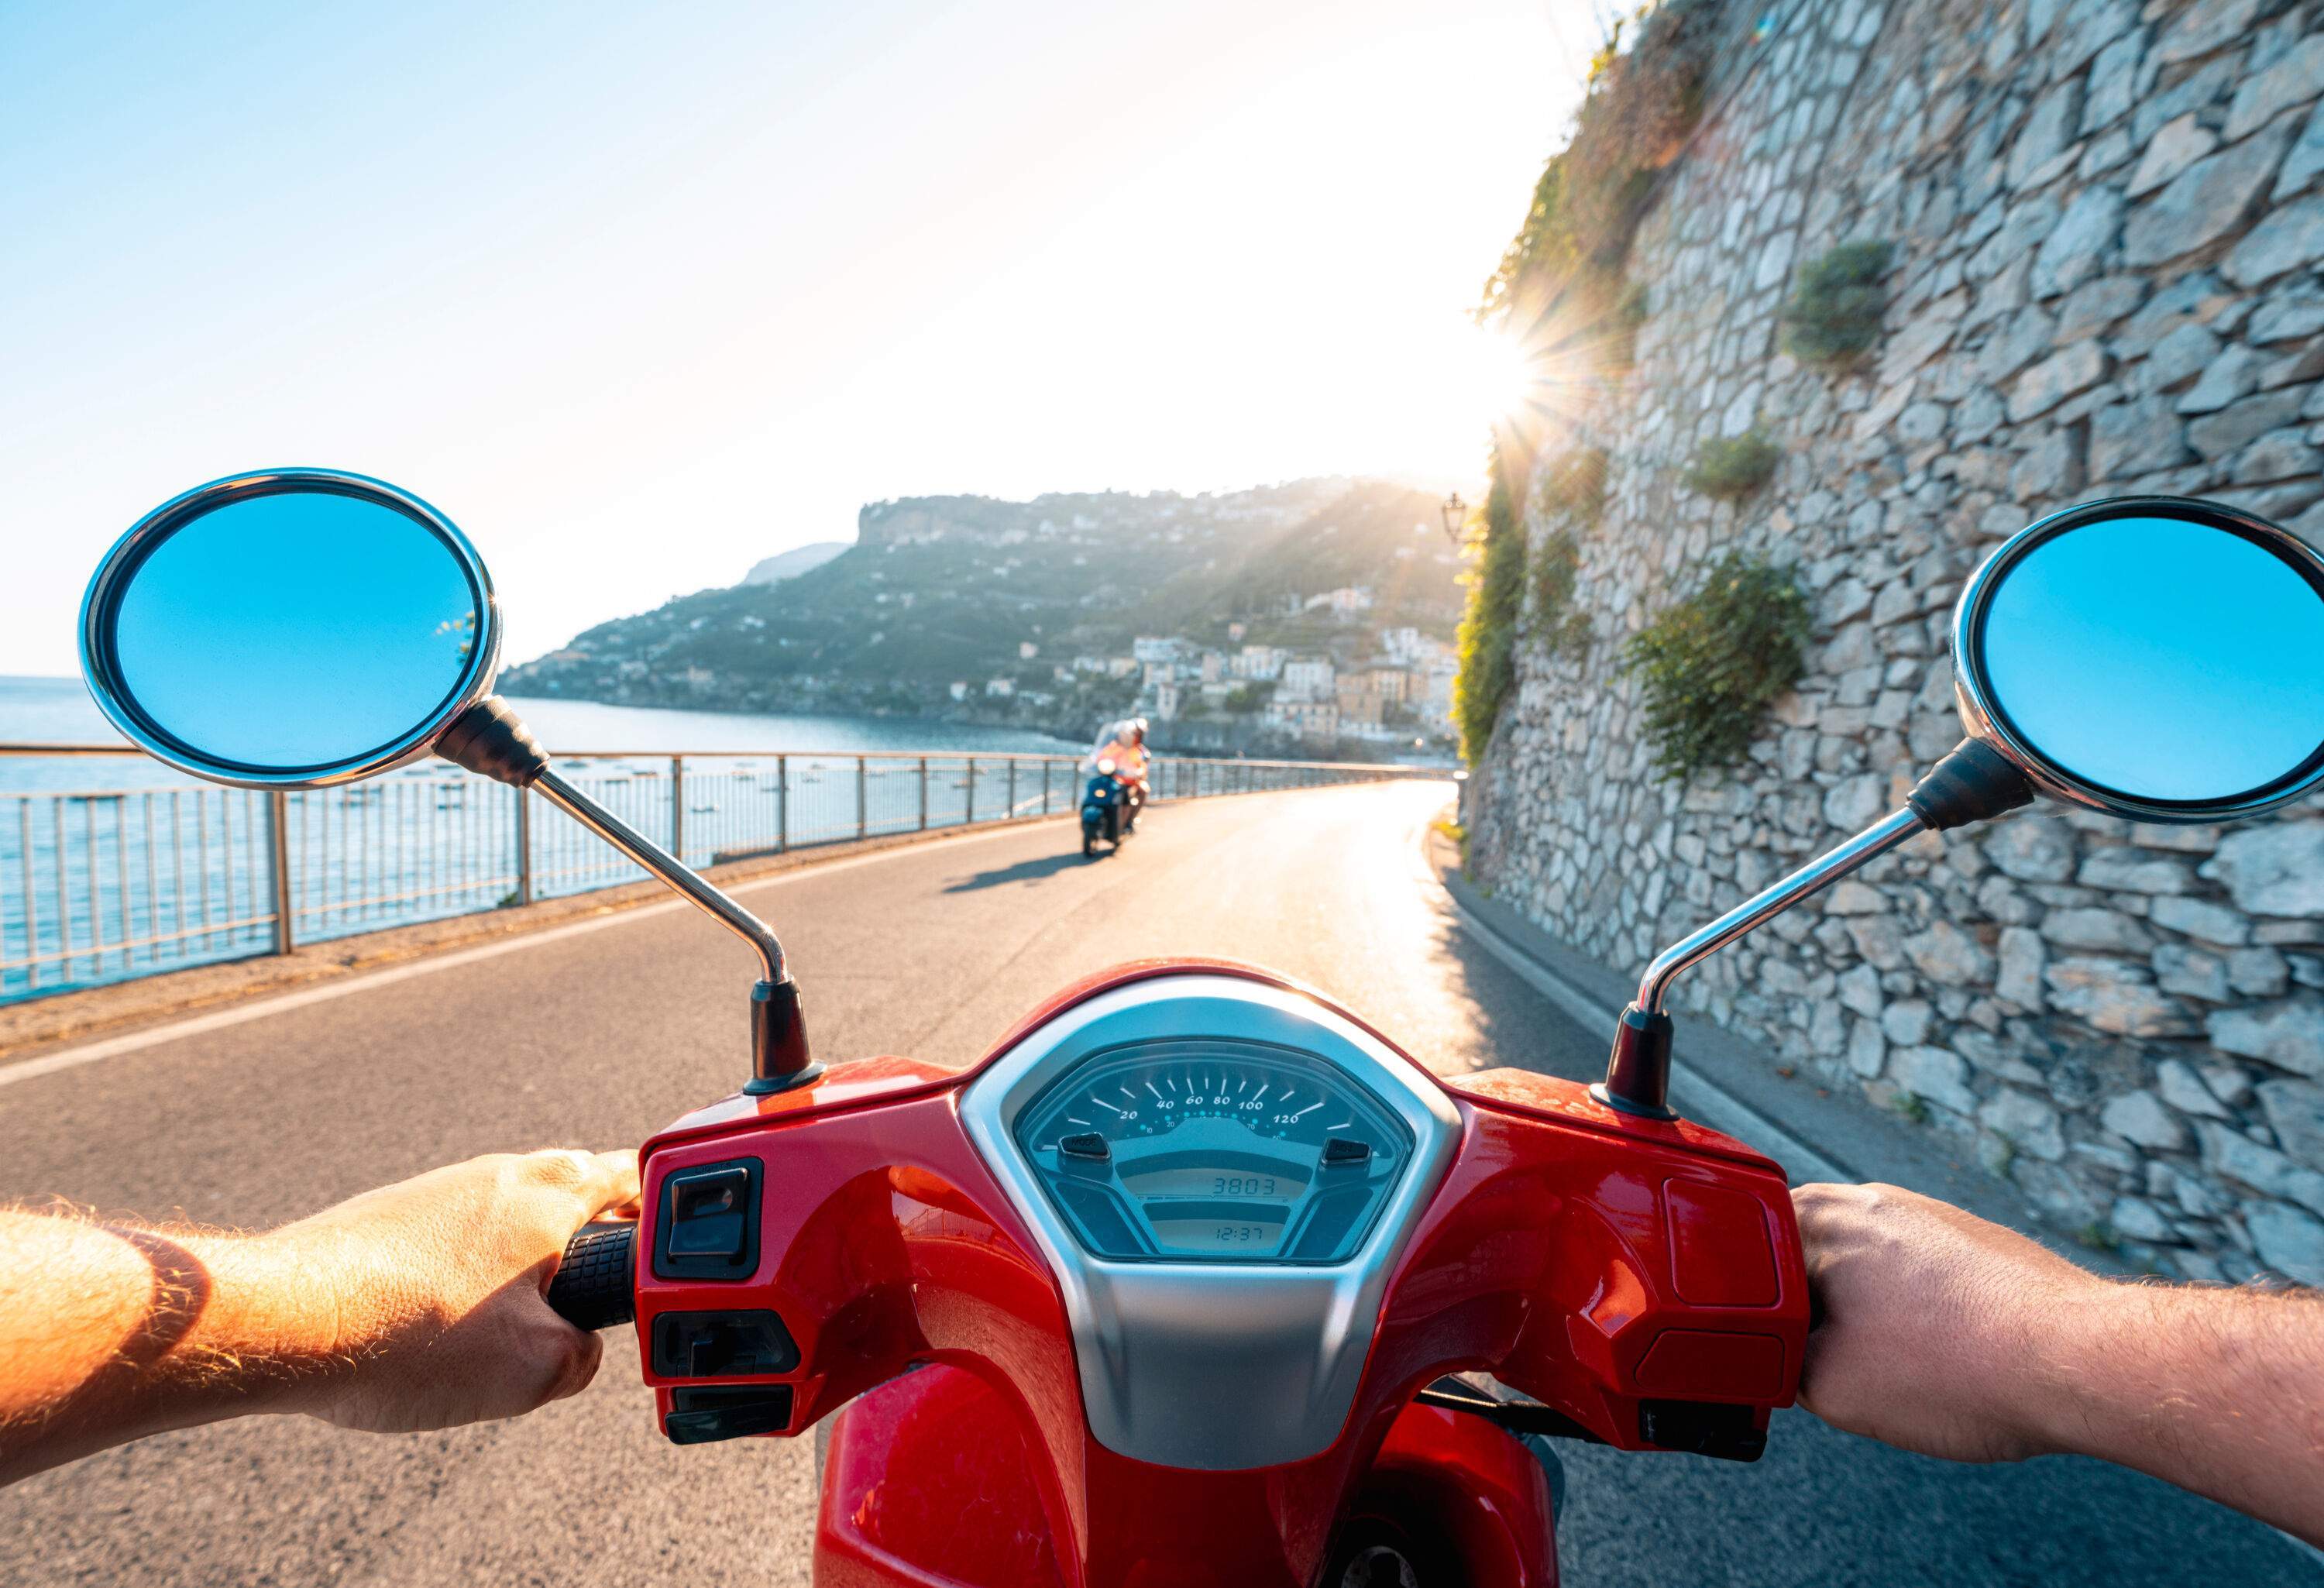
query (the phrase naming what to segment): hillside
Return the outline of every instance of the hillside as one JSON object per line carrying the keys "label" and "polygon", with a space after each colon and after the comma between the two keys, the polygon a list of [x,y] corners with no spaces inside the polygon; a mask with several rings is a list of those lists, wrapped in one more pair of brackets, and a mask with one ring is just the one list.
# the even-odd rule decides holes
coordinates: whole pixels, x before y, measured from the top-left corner
{"label": "hillside", "polygon": [[850,549],[850,542],[823,541],[798,547],[763,559],[753,565],[742,582],[745,586],[772,585],[805,574],[841,555]]}
{"label": "hillside", "polygon": [[[1136,687],[1122,679],[1058,677],[1079,658],[1127,656],[1136,637],[1175,634],[1203,644],[1276,643],[1357,660],[1380,628],[1401,625],[1449,640],[1462,596],[1433,494],[1389,483],[1325,478],[1216,495],[1049,494],[1021,503],[979,497],[915,498],[865,506],[854,546],[795,577],[700,592],[588,630],[562,649],[510,671],[503,686],[511,693],[740,710],[899,712],[1077,725],[1093,712],[1125,707]],[[1373,604],[1357,618],[1305,608],[1310,597],[1360,586]],[[1010,696],[988,693],[991,681],[1006,679]]]}

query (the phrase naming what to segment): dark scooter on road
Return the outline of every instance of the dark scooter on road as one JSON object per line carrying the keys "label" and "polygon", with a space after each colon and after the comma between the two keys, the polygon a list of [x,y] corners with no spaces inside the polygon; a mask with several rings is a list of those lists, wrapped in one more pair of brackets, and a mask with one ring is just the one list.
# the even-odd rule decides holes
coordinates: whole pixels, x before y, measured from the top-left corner
{"label": "dark scooter on road", "polygon": [[1782,1167],[1669,1108],[1671,981],[1699,960],[1899,843],[2049,799],[2145,822],[2209,823],[2273,809],[2324,781],[2324,560],[2276,526],[2209,503],[2150,497],[2091,503],[2034,523],[1993,552],[1960,597],[1951,642],[1965,738],[1882,821],[1656,956],[1620,1021],[1604,1080],[1588,1088],[1517,1066],[1440,1077],[1355,1011],[1265,969],[1197,958],[1131,963],[1062,990],[964,1070],[899,1057],[818,1064],[774,932],[566,780],[493,688],[501,628],[488,575],[466,538],[427,503],[366,477],[299,469],[235,475],[175,498],[133,528],[100,566],[82,611],[82,659],[94,695],[122,733],[176,768],[266,790],[341,785],[432,753],[549,799],[713,915],[754,950],[750,1074],[734,1094],[679,1117],[641,1146],[641,1217],[582,1230],[546,1288],[549,1306],[584,1329],[632,1322],[657,1428],[674,1445],[802,1434],[832,1417],[815,1540],[815,1580],[827,1588],[1109,1588],[1130,1583],[1245,1588],[1522,1588],[1556,1583],[1557,1438],[1750,1462],[1798,1389],[1811,1322],[1808,1275]]}
{"label": "dark scooter on road", "polygon": [[1139,802],[1133,785],[1121,774],[1111,758],[1100,758],[1085,787],[1080,809],[1083,855],[1094,858],[1101,840],[1116,851],[1134,826]]}

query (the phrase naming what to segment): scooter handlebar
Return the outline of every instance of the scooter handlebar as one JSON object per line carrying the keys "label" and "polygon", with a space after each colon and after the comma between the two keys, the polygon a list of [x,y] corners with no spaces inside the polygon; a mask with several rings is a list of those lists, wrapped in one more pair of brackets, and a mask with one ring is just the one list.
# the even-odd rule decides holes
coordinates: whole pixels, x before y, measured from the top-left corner
{"label": "scooter handlebar", "polygon": [[545,1295],[551,1308],[577,1328],[594,1331],[632,1321],[634,1314],[634,1222],[586,1223],[571,1239]]}

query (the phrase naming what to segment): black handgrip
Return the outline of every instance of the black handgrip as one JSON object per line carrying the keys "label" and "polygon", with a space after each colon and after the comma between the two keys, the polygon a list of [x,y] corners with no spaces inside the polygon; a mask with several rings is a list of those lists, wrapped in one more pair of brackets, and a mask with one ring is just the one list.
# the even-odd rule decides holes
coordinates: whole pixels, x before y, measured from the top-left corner
{"label": "black handgrip", "polygon": [[546,1293],[551,1309],[580,1329],[594,1331],[632,1321],[634,1314],[634,1222],[587,1223],[573,1236]]}

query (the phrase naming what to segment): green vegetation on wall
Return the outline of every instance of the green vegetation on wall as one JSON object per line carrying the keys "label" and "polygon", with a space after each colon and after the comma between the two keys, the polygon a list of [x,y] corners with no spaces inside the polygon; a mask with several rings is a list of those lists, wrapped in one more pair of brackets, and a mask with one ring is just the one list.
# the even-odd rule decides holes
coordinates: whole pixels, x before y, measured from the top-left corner
{"label": "green vegetation on wall", "polygon": [[1683,479],[1689,488],[1719,500],[1736,502],[1753,494],[1770,479],[1782,456],[1782,449],[1757,428],[1732,439],[1714,439],[1704,443]]}
{"label": "green vegetation on wall", "polygon": [[1463,761],[1475,765],[1489,745],[1502,703],[1515,679],[1514,651],[1518,618],[1525,600],[1526,534],[1522,516],[1522,487],[1512,488],[1511,476],[1523,480],[1530,459],[1497,455],[1480,529],[1471,540],[1473,560],[1466,577],[1469,586],[1467,606],[1458,632],[1459,669],[1455,682],[1453,708]]}
{"label": "green vegetation on wall", "polygon": [[1655,747],[1656,764],[1666,777],[1681,781],[1705,769],[1740,762],[1773,704],[1795,686],[1802,673],[1812,624],[1807,600],[1789,573],[1730,552],[1712,567],[1701,590],[1667,609],[1625,647],[1625,664],[1643,679],[1646,732]]}
{"label": "green vegetation on wall", "polygon": [[1644,12],[1634,45],[1623,51],[1618,26],[1592,63],[1588,88],[1568,144],[1546,162],[1522,226],[1487,284],[1479,319],[1527,332],[1553,308],[1572,307],[1574,324],[1565,330],[1605,337],[1623,320],[1635,329],[1637,305],[1632,300],[1626,313],[1622,264],[1658,170],[1677,154],[1702,113],[1704,88],[1724,8],[1723,0],[1665,0]]}
{"label": "green vegetation on wall", "polygon": [[[1635,333],[1646,319],[1646,298],[1625,281],[1622,265],[1659,170],[1676,155],[1699,118],[1726,0],[1652,0],[1639,11],[1632,46],[1624,51],[1619,25],[1591,64],[1587,90],[1566,146],[1545,162],[1520,229],[1487,283],[1476,318],[1517,337],[1531,357],[1619,371],[1632,363]],[[1515,645],[1527,598],[1524,485],[1543,437],[1513,427],[1496,438],[1494,477],[1473,548],[1454,701],[1464,757],[1473,763],[1483,753],[1515,678]],[[1581,643],[1586,631],[1570,611],[1579,556],[1572,531],[1594,523],[1604,492],[1604,455],[1576,450],[1553,465],[1543,483],[1545,510],[1572,509],[1574,520],[1546,541],[1534,584],[1536,634],[1559,649]]]}
{"label": "green vegetation on wall", "polygon": [[1894,255],[1891,244],[1875,241],[1850,244],[1833,248],[1800,270],[1794,292],[1784,309],[1784,349],[1804,361],[1839,367],[1851,365],[1877,343],[1886,307],[1886,291],[1881,283]]}

